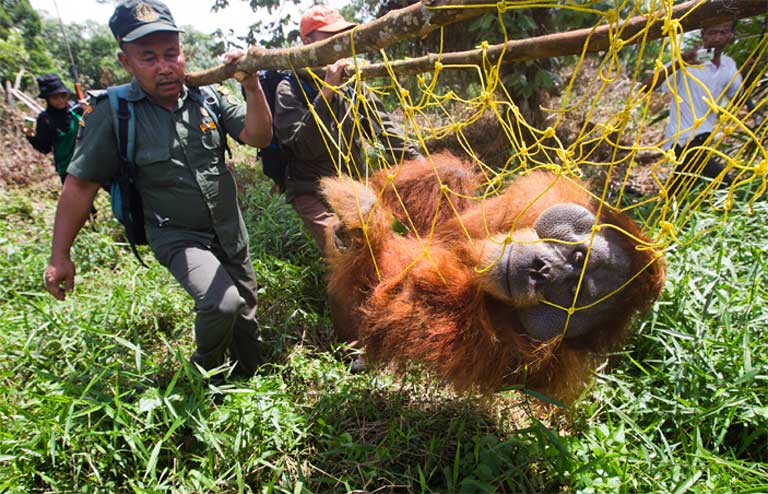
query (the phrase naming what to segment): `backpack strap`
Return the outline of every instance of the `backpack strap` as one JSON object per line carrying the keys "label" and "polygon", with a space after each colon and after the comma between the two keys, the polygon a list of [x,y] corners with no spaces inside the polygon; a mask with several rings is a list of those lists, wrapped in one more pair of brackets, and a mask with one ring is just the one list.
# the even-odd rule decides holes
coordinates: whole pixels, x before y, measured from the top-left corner
{"label": "backpack strap", "polygon": [[[145,239],[137,239],[126,221],[133,223],[135,219],[142,223],[137,226],[143,229],[143,218],[125,218],[131,214],[131,204],[124,201],[138,200],[138,194],[135,188],[135,164],[134,160],[135,142],[135,117],[134,104],[127,99],[130,88],[130,83],[117,86],[107,87],[107,95],[112,112],[113,126],[116,136],[121,165],[116,177],[113,177],[111,206],[114,216],[126,226],[126,232],[131,249],[142,266],[147,267],[141,258],[136,247],[137,241],[145,242]],[[134,190],[122,190],[126,185]]]}
{"label": "backpack strap", "polygon": [[127,100],[127,96],[130,89],[130,84],[124,84],[119,86],[115,86],[107,88],[107,94],[112,111],[113,127],[116,133],[119,155],[124,165],[132,169],[133,163],[135,144],[135,127],[133,103]]}
{"label": "backpack strap", "polygon": [[220,123],[221,111],[218,97],[216,91],[208,86],[204,86],[200,87],[190,86],[188,90],[191,99],[205,108],[216,125],[219,130],[227,154],[232,160],[232,153],[228,143],[226,131]]}
{"label": "backpack strap", "polygon": [[293,89],[294,93],[298,96],[300,96],[299,99],[303,105],[308,108],[309,103],[313,102],[319,91],[313,84],[303,78],[297,76],[292,72],[285,72],[283,78],[289,81]]}

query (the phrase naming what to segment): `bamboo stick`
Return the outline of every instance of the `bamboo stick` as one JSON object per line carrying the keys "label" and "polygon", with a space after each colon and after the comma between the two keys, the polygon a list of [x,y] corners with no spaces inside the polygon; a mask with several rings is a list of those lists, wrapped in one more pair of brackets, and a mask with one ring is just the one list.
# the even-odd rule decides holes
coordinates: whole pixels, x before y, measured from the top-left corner
{"label": "bamboo stick", "polygon": [[11,84],[9,80],[5,80],[5,84],[6,102],[11,109],[15,109],[15,102],[14,97],[12,92],[12,88]]}
{"label": "bamboo stick", "polygon": [[39,104],[36,100],[25,93],[19,90],[11,88],[11,92],[17,99],[23,103],[31,110],[38,113],[43,111],[44,108]]}

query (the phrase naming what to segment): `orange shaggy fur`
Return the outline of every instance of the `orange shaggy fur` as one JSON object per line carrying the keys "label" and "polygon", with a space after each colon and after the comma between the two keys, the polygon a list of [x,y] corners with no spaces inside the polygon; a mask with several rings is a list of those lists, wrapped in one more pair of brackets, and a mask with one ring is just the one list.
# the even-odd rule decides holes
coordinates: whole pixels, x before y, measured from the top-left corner
{"label": "orange shaggy fur", "polygon": [[[564,400],[576,398],[590,378],[598,359],[623,344],[629,334],[632,315],[646,311],[663,289],[664,263],[655,252],[637,248],[632,240],[621,236],[632,256],[632,273],[641,273],[617,295],[624,301],[610,323],[582,337],[541,342],[530,337],[521,329],[515,307],[495,298],[484,288],[476,268],[483,264],[475,244],[491,235],[530,228],[541,213],[552,205],[565,202],[581,204],[596,214],[597,206],[583,188],[570,179],[545,172],[534,172],[516,179],[500,194],[483,201],[470,198],[482,181],[471,166],[446,153],[428,159],[405,163],[394,177],[381,172],[373,177],[368,188],[350,180],[324,180],[324,194],[352,236],[351,247],[329,252],[329,292],[334,322],[339,338],[359,341],[371,362],[403,365],[411,361],[421,362],[458,388],[492,392],[506,386],[522,384]],[[603,207],[599,220],[601,224],[613,224],[641,239],[643,235],[629,217]],[[460,199],[440,188],[443,184],[453,191],[468,197]],[[392,227],[398,222],[410,229],[405,235]]]}

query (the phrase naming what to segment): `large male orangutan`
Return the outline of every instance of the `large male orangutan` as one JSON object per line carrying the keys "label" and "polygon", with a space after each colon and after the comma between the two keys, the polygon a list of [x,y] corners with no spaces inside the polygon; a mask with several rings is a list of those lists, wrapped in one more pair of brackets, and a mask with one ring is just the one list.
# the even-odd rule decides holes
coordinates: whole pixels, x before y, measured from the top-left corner
{"label": "large male orangutan", "polygon": [[[471,166],[446,153],[430,158],[406,163],[395,172],[377,172],[366,186],[349,178],[325,179],[322,190],[341,223],[328,232],[330,273],[329,292],[335,329],[342,340],[359,341],[371,363],[421,362],[460,389],[475,389],[488,393],[517,383],[566,400],[576,397],[590,377],[599,359],[625,342],[633,314],[646,310],[661,292],[665,269],[659,253],[640,244],[646,239],[628,217],[594,202],[583,183],[540,170],[517,178],[498,194],[489,189],[478,190],[482,181]],[[478,193],[488,193],[488,199],[478,199]]]}

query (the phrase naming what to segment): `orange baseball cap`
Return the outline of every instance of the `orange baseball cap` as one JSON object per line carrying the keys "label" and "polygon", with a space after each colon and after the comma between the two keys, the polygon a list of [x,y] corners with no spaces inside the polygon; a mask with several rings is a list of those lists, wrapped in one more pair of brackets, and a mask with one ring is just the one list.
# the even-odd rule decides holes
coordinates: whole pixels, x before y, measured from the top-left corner
{"label": "orange baseball cap", "polygon": [[337,10],[325,5],[315,5],[306,11],[302,16],[300,22],[300,33],[303,38],[315,31],[330,33],[337,33],[351,28],[357,25],[357,24],[346,21]]}

